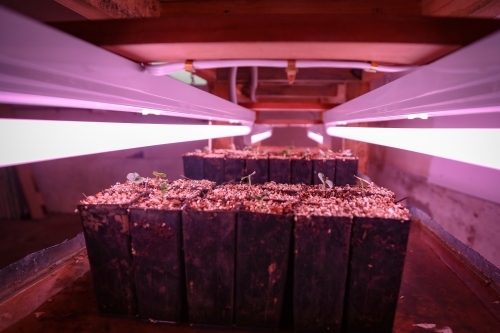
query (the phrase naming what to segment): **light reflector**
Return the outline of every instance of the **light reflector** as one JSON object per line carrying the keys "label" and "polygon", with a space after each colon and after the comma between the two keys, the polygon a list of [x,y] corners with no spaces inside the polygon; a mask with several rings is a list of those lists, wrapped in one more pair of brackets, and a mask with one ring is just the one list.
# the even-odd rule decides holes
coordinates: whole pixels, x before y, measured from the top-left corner
{"label": "light reflector", "polygon": [[385,146],[407,150],[476,165],[500,170],[500,129],[446,128],[383,128],[349,127],[329,127],[326,132],[332,136],[361,141]]}
{"label": "light reflector", "polygon": [[0,119],[0,167],[77,156],[141,147],[214,138],[245,135],[251,131],[249,126],[199,125],[141,124],[119,123],[36,120],[6,119]]}

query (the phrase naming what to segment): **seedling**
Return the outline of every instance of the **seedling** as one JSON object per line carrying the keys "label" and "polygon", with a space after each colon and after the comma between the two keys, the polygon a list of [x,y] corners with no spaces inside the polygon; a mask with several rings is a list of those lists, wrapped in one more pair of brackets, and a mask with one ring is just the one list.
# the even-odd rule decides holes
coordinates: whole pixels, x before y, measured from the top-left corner
{"label": "seedling", "polygon": [[365,184],[369,185],[367,186],[371,186],[374,184],[372,183],[371,183],[364,179],[354,175],[355,179],[356,178],[358,186],[362,188],[363,189],[365,188]]}
{"label": "seedling", "polygon": [[288,151],[286,149],[281,152],[284,157],[286,157],[288,155]]}
{"label": "seedling", "polygon": [[342,151],[342,155],[348,156],[352,156],[352,153],[350,149],[345,149],[347,150]]}
{"label": "seedling", "polygon": [[162,195],[166,195],[165,194],[168,189],[168,185],[167,187],[166,183],[162,183],[161,186],[161,191]]}
{"label": "seedling", "polygon": [[289,149],[292,150],[296,147],[292,144],[292,145],[289,146]]}
{"label": "seedling", "polygon": [[262,207],[262,204],[263,200],[267,197],[266,195],[262,195],[258,196],[259,195],[254,195],[254,198],[259,201],[259,209],[263,208]]}
{"label": "seedling", "polygon": [[308,147],[305,152],[305,155],[310,155],[311,153],[310,149]]}
{"label": "seedling", "polygon": [[208,146],[205,146],[203,149],[204,152],[210,152],[210,150]]}
{"label": "seedling", "polygon": [[197,153],[201,153],[202,151],[199,149],[195,149],[196,154]]}
{"label": "seedling", "polygon": [[323,185],[323,189],[326,189],[326,186],[330,187],[328,188],[333,188],[333,182],[326,177],[323,173],[318,173],[318,176]]}
{"label": "seedling", "polygon": [[157,182],[159,182],[161,178],[165,178],[166,176],[166,174],[165,173],[161,173],[156,171],[153,171],[153,174],[156,178]]}
{"label": "seedling", "polygon": [[137,173],[130,173],[128,174],[127,175],[127,180],[129,180],[132,184],[133,188],[134,187],[136,183],[137,184],[143,183],[145,179],[142,177]]}
{"label": "seedling", "polygon": [[243,149],[243,151],[247,151],[251,149],[251,147],[247,146],[246,145]]}
{"label": "seedling", "polygon": [[256,171],[253,171],[252,173],[248,175],[241,178],[240,182],[243,182],[243,180],[248,178],[249,185],[251,185],[251,177],[256,174]]}
{"label": "seedling", "polygon": [[326,154],[323,150],[319,149],[319,151],[320,155],[325,156],[326,156]]}

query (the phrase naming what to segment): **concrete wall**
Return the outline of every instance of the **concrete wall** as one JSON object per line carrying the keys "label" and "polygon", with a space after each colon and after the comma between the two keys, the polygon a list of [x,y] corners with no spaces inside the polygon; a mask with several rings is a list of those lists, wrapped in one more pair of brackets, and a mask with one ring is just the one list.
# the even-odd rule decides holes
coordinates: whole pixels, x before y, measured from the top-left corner
{"label": "concrete wall", "polygon": [[[374,145],[369,145],[369,160],[367,174],[375,182],[394,191],[398,198],[409,197],[408,203],[419,208],[428,214],[446,230],[462,242],[476,251],[499,268],[500,265],[500,170],[496,170],[403,150]],[[387,122],[375,125],[382,126],[407,128],[414,127],[445,128],[453,127],[464,128],[500,128],[500,114],[481,114],[483,115],[444,117],[433,118],[426,120],[411,120]],[[500,152],[491,150],[491,154],[497,154],[500,159]],[[477,147],[477,149],[492,149],[488,147]]]}

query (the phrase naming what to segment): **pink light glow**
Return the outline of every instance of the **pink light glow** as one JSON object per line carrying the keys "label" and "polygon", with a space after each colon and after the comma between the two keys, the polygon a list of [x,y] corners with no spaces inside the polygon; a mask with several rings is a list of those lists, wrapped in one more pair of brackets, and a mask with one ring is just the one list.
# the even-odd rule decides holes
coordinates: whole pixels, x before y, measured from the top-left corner
{"label": "pink light glow", "polygon": [[177,125],[83,122],[38,120],[0,119],[0,167],[77,156],[141,147],[151,146],[164,144],[243,135],[250,133],[250,128],[246,126],[200,125]]}
{"label": "pink light glow", "polygon": [[329,135],[359,141],[412,151],[462,162],[500,170],[500,129],[482,129],[464,128],[460,129],[442,128],[388,128],[344,127],[330,127],[326,129]]}

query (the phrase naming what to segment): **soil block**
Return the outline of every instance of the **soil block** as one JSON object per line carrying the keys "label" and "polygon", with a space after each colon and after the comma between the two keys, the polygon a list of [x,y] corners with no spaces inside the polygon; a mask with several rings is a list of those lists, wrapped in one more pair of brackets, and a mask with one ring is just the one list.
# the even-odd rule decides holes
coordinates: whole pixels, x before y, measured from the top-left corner
{"label": "soil block", "polygon": [[209,154],[204,156],[203,161],[203,178],[215,182],[218,186],[224,182],[224,155],[220,154]]}
{"label": "soil block", "polygon": [[256,158],[246,158],[246,170],[247,176],[255,171],[257,173],[251,177],[252,184],[263,184],[269,181],[269,161],[266,155]]}
{"label": "soil block", "polygon": [[411,224],[409,220],[402,220],[363,217],[355,217],[353,221],[349,266],[343,324],[344,332],[369,333],[388,333],[392,332],[406,252],[407,242]]}
{"label": "soil block", "polygon": [[194,324],[216,326],[231,326],[233,322],[234,294],[235,237],[236,211],[200,211],[188,208],[183,213],[183,232],[185,256],[185,262],[189,323]]}
{"label": "soil block", "polygon": [[183,160],[184,174],[187,178],[195,180],[199,180],[203,179],[203,156],[199,155],[183,155],[182,158]]}
{"label": "soil block", "polygon": [[301,184],[310,185],[312,184],[313,170],[313,163],[310,159],[303,158],[299,159],[291,159],[291,184]]}
{"label": "soil block", "polygon": [[230,156],[226,157],[224,167],[224,182],[240,182],[241,178],[247,175],[246,170],[246,159],[242,157],[234,157]]}
{"label": "soil block", "polygon": [[135,316],[137,312],[137,306],[135,298],[135,291],[131,245],[131,239],[128,212],[128,205],[100,205],[78,205],[81,217],[89,261],[94,283],[99,312],[103,314]]}
{"label": "soil block", "polygon": [[336,164],[336,160],[334,159],[313,159],[313,184],[316,185],[322,184],[322,183],[318,176],[318,173],[322,173],[329,179],[336,184],[335,182]]}
{"label": "soil block", "polygon": [[240,211],[237,218],[236,273],[235,298],[235,325],[243,327],[278,329],[282,310],[287,271],[291,233],[293,221],[293,215],[284,215],[260,213],[245,211]]}
{"label": "soil block", "polygon": [[335,180],[334,182],[336,186],[352,185],[356,185],[356,179],[353,175],[357,175],[358,167],[358,158],[352,157],[338,157],[336,160],[336,165]]}
{"label": "soil block", "polygon": [[130,208],[130,215],[132,242],[132,251],[134,259],[135,274],[138,308],[140,318],[169,322],[180,322],[182,318],[183,302],[183,297],[182,293],[184,285],[181,248],[181,210],[162,210],[138,208]]}
{"label": "soil block", "polygon": [[269,181],[273,181],[277,183],[281,183],[288,184],[290,183],[291,175],[291,161],[289,157],[280,157],[278,158],[274,157],[269,157]]}
{"label": "soil block", "polygon": [[348,258],[352,219],[348,217],[320,216],[298,216],[296,218],[294,234],[295,244],[294,271],[294,331],[309,332],[340,332],[348,263]]}

